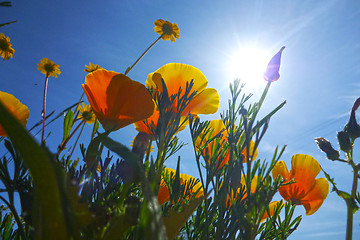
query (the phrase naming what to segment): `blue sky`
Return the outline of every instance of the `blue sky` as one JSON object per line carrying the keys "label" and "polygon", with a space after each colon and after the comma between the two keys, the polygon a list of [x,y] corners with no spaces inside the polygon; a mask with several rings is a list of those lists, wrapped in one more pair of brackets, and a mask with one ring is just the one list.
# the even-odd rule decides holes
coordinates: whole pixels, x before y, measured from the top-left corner
{"label": "blue sky", "polygon": [[[200,117],[204,119],[217,119],[226,106],[229,95],[228,84],[234,79],[228,66],[233,65],[234,55],[239,54],[239,49],[259,49],[269,58],[285,45],[280,72],[281,78],[272,84],[261,114],[265,115],[285,99],[287,103],[283,109],[272,118],[268,132],[259,149],[259,158],[270,159],[276,146],[288,145],[282,159],[290,166],[291,155],[299,153],[310,154],[335,178],[340,188],[349,191],[351,179],[351,169],[343,164],[330,162],[315,144],[314,137],[328,138],[336,146],[336,132],[341,130],[346,123],[353,103],[360,95],[360,1],[238,1],[234,0],[220,1],[163,1],[159,0],[119,1],[109,1],[105,4],[98,1],[44,1],[36,0],[31,1],[13,1],[12,8],[0,8],[0,23],[18,19],[17,23],[1,28],[1,32],[10,37],[15,51],[14,58],[8,61],[0,61],[0,90],[13,94],[30,108],[29,127],[40,120],[44,77],[37,69],[36,65],[45,56],[61,66],[61,76],[49,80],[47,112],[65,108],[78,100],[82,93],[81,85],[85,77],[84,66],[91,62],[110,70],[124,72],[158,36],[153,30],[155,20],[161,18],[177,23],[180,29],[180,38],[175,43],[160,41],[129,74],[132,79],[144,83],[149,73],[170,62],[179,62],[192,65],[200,69],[209,81],[208,87],[217,88],[220,94],[220,108],[217,114]],[[301,206],[295,211],[304,217],[299,228],[289,239],[344,239],[346,219],[346,205],[335,193],[330,193],[321,208],[313,216],[305,216],[305,211]],[[182,171],[197,177],[191,146],[186,146],[181,153],[182,159]],[[132,125],[110,135],[127,146],[137,133]],[[254,94],[253,101],[257,100],[266,83],[261,79],[242,79]],[[61,139],[60,130],[61,120],[50,126],[51,134],[48,141],[53,152]],[[354,219],[354,240],[360,236],[360,216],[358,212]],[[182,141],[189,143],[189,130],[185,129],[179,136]],[[175,167],[177,156],[167,162],[168,166]],[[356,152],[355,161],[359,163],[360,155]],[[86,143],[89,137],[85,136],[82,140]],[[266,69],[258,69],[261,74]],[[238,66],[240,72],[244,66]]]}

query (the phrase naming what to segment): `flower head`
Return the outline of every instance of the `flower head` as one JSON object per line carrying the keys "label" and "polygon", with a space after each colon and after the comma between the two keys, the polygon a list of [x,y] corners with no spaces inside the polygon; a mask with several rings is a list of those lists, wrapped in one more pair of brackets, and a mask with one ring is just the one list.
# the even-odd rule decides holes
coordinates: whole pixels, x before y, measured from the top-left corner
{"label": "flower head", "polygon": [[272,171],[273,178],[275,179],[280,175],[284,180],[286,184],[292,180],[295,182],[280,187],[279,191],[282,197],[287,201],[291,200],[293,204],[299,205],[303,205],[306,210],[306,215],[311,215],[318,210],[328,195],[329,189],[329,182],[324,178],[315,179],[321,169],[320,165],[314,158],[309,155],[297,154],[292,157],[291,163],[292,167],[289,173],[285,163],[282,161],[277,162]]}
{"label": "flower head", "polygon": [[91,124],[95,122],[96,118],[96,117],[92,110],[90,105],[86,105],[83,103],[80,105],[78,105],[77,110],[81,113],[78,115],[78,119],[84,120],[86,123]]}
{"label": "flower head", "polygon": [[133,123],[144,119],[152,115],[154,108],[154,104],[151,96],[144,85],[131,79],[123,74],[105,70],[106,69],[100,69],[96,71],[88,74],[85,79],[85,84],[82,85],[92,108],[96,116],[106,131],[114,131]]}
{"label": "flower head", "polygon": [[13,45],[10,42],[10,38],[5,36],[3,33],[0,33],[0,55],[3,59],[4,60],[8,60],[14,56],[12,55],[16,52],[15,51],[11,46]]}
{"label": "flower head", "polygon": [[263,76],[266,82],[272,82],[278,80],[280,77],[279,71],[281,60],[281,55],[285,47],[283,46],[272,58],[268,64],[267,68]]}
{"label": "flower head", "polygon": [[[204,149],[202,153],[203,157],[208,156],[211,158],[211,155],[216,151],[215,146],[215,140],[209,142],[210,139],[214,137],[218,134],[221,133],[221,138],[220,143],[224,142],[228,145],[228,134],[225,126],[222,120],[220,119],[218,120],[211,120],[209,125],[210,131],[211,133],[203,137],[204,133],[200,134],[199,138],[197,140],[196,145],[195,143],[197,149]],[[255,160],[258,154],[258,150],[257,147],[254,151],[255,143],[252,139],[250,145],[249,154],[250,152],[250,159]],[[216,166],[219,166],[216,168],[221,169],[229,160],[230,155],[229,151],[228,151],[222,160],[218,159]],[[243,162],[245,163],[247,160],[247,148],[245,147],[241,152],[244,157]],[[205,160],[209,166],[210,164],[211,159],[205,159]],[[201,142],[202,137],[203,141]],[[206,149],[205,147],[206,144]]]}
{"label": "flower head", "polygon": [[[0,100],[4,105],[10,113],[12,113],[15,118],[19,120],[23,125],[25,127],[27,123],[27,119],[29,118],[30,114],[28,107],[23,104],[16,98],[12,95],[8,93],[0,91]],[[5,131],[0,124],[0,136],[7,136],[7,135]]]}
{"label": "flower head", "polygon": [[169,39],[173,42],[177,41],[174,39],[180,37],[180,31],[176,23],[172,23],[167,20],[158,19],[154,22],[155,28],[154,26],[154,31],[160,35],[164,41]]}
{"label": "flower head", "polygon": [[56,64],[50,60],[46,58],[44,58],[36,65],[38,66],[38,70],[42,72],[46,77],[47,78],[50,76],[57,78],[57,74],[58,76],[61,72],[59,68],[59,65]]}
{"label": "flower head", "polygon": [[[193,79],[193,86],[189,94],[196,93],[187,106],[182,112],[176,113],[185,118],[190,113],[195,115],[200,114],[211,114],[217,112],[219,105],[219,94],[215,89],[207,88],[207,79],[199,69],[189,65],[177,63],[170,63],[161,67],[155,72],[148,75],[146,82],[146,86],[160,93],[164,92],[163,91],[161,78],[165,83],[169,96],[179,94],[180,87],[182,92],[180,93],[179,99],[184,96],[186,87]],[[135,127],[139,130],[150,133],[150,129],[146,130],[146,121],[148,124],[152,123],[156,127],[159,116],[159,111],[155,111],[152,116],[142,123],[136,123]],[[172,109],[176,111],[178,103],[176,98],[173,104]]]}
{"label": "flower head", "polygon": [[[166,202],[170,201],[170,195],[169,190],[164,179],[164,175],[170,178],[170,181],[174,180],[176,171],[172,169],[168,168],[165,168],[163,172],[158,195],[158,200],[160,205],[164,204]],[[194,184],[191,190],[190,188],[190,195],[191,195],[196,193],[195,198],[200,198],[205,195],[204,194],[202,187],[202,185],[198,180],[195,185]],[[197,179],[189,175],[185,174],[179,174],[180,176],[180,185],[185,187],[184,191],[186,192],[187,191],[186,186],[187,183],[188,185],[190,181],[196,181]]]}
{"label": "flower head", "polygon": [[96,65],[90,62],[89,61],[89,65],[85,65],[85,67],[84,71],[90,73],[99,69],[103,69],[98,65]]}

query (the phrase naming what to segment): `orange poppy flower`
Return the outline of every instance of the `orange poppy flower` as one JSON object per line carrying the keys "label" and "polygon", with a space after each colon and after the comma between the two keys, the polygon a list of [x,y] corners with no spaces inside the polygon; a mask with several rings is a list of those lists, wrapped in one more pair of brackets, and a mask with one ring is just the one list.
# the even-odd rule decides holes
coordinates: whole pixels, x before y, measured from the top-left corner
{"label": "orange poppy flower", "polygon": [[311,215],[318,210],[328,195],[329,189],[329,182],[324,178],[315,179],[321,169],[320,164],[310,155],[298,154],[292,157],[291,163],[292,167],[289,173],[285,163],[282,161],[277,162],[272,171],[273,178],[276,179],[280,174],[287,184],[292,179],[294,183],[282,186],[279,189],[281,196],[287,201],[291,200],[293,204],[299,205],[303,205],[306,211],[306,215]]}
{"label": "orange poppy flower", "polygon": [[[194,84],[191,90],[190,94],[196,91],[196,95],[192,99],[186,108],[179,114],[185,118],[190,113],[195,115],[200,114],[211,114],[217,112],[219,105],[219,94],[215,89],[207,88],[207,79],[199,69],[189,65],[178,63],[170,63],[161,67],[155,72],[148,75],[146,82],[146,86],[162,94],[163,91],[161,79],[163,79],[166,85],[169,96],[178,94],[180,87],[182,90],[181,98],[184,94],[187,83],[188,85],[192,79]],[[151,130],[147,127],[145,123],[153,123],[156,128],[159,117],[159,111],[155,110],[152,116],[141,122],[135,123],[135,127],[138,131],[142,131],[152,135]],[[175,100],[172,107],[175,111],[177,108],[177,101]]]}
{"label": "orange poppy flower", "polygon": [[[158,201],[160,205],[164,204],[166,202],[170,201],[170,196],[169,191],[163,178],[162,176],[160,187],[158,195]],[[191,194],[198,192],[195,198],[200,198],[204,196],[204,193],[202,188],[202,184],[198,181],[193,187],[191,191]],[[195,178],[189,175],[185,174],[180,174],[180,184],[184,186],[187,182],[195,180]],[[168,168],[164,168],[164,170],[163,175],[171,177],[171,176],[175,177],[176,171],[172,169]]]}
{"label": "orange poppy flower", "polygon": [[152,115],[154,110],[154,104],[151,96],[144,85],[131,79],[123,74],[105,70],[106,69],[100,69],[88,74],[86,77],[85,82],[82,86],[85,92],[93,110],[96,116],[106,131],[114,131],[133,123],[146,118]]}
{"label": "orange poppy flower", "polygon": [[[220,141],[220,142],[224,142],[228,143],[228,134],[225,126],[222,120],[221,119],[217,120],[211,120],[209,126],[209,127],[213,132],[204,137],[204,139],[202,143],[200,143],[202,136],[201,134],[199,137],[195,145],[198,149],[200,148],[200,144],[202,144],[202,149],[205,143],[208,146],[203,150],[202,154],[204,158],[206,156],[206,152],[207,150],[210,156],[214,149],[214,142],[215,140],[209,143],[207,143],[208,139],[210,139],[221,132],[222,133],[222,137]],[[255,160],[258,154],[258,150],[257,148],[254,152],[255,142],[251,139],[249,153],[251,154],[253,153],[252,159]],[[230,154],[228,151],[227,153],[220,163],[219,164],[220,159],[217,160],[218,169],[221,169],[229,160]],[[245,147],[242,151],[242,156],[243,154],[244,158],[243,162],[245,163],[247,158],[247,148]],[[210,159],[208,159],[206,164],[210,165]]]}
{"label": "orange poppy flower", "polygon": [[[27,119],[29,118],[30,114],[30,112],[27,106],[21,103],[17,98],[10,94],[5,92],[0,91],[0,100],[2,103],[10,113],[12,113],[15,118],[19,120],[23,125],[25,127],[27,123]],[[5,131],[0,124],[0,136],[7,136],[6,132]]]}

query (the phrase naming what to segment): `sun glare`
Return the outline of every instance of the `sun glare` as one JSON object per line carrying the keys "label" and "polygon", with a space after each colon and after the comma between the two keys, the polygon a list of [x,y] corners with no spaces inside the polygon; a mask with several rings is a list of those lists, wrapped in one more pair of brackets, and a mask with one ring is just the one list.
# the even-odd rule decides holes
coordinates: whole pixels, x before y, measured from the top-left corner
{"label": "sun glare", "polygon": [[231,80],[238,79],[243,83],[245,83],[247,88],[255,89],[263,86],[264,84],[263,75],[266,69],[268,63],[271,57],[265,50],[255,47],[242,47],[237,50],[230,56],[228,65],[229,67],[228,71],[230,75]]}

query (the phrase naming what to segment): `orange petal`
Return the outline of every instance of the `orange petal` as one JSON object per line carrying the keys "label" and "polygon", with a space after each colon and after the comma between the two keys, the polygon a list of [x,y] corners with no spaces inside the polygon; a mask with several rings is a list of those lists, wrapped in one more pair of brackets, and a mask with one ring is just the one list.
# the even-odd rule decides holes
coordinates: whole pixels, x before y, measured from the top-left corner
{"label": "orange petal", "polygon": [[170,200],[170,196],[169,191],[163,178],[164,178],[164,176],[169,178],[173,176],[175,176],[176,171],[172,169],[168,168],[164,168],[162,175],[158,196],[158,201],[161,206],[164,203],[169,201]]}
{"label": "orange petal", "polygon": [[316,179],[314,187],[311,190],[302,200],[301,198],[301,203],[304,207],[306,210],[306,215],[311,215],[317,211],[320,207],[326,198],[328,194],[329,190],[329,185],[328,181],[324,178],[318,178],[320,179]]}
{"label": "orange petal", "polygon": [[272,172],[273,179],[276,179],[279,175],[283,177],[284,179],[288,179],[290,174],[284,161],[278,161],[275,165],[272,171]]}
{"label": "orange petal", "polygon": [[[319,173],[321,169],[320,165],[314,158],[309,155],[299,154],[297,154],[292,157],[292,168],[290,172],[290,178],[294,178],[296,182],[296,183],[291,184],[291,187],[296,191],[304,191],[304,193],[308,193],[315,183],[315,179],[316,177]],[[297,188],[299,189],[294,189]]]}
{"label": "orange petal", "polygon": [[150,124],[153,124],[155,129],[156,127],[158,122],[159,116],[159,111],[157,110],[155,110],[152,115],[148,118],[144,120],[136,122],[134,125],[137,131],[141,132],[145,132],[151,136],[154,134],[148,126],[150,126]]}
{"label": "orange petal", "polygon": [[190,102],[183,112],[182,115],[188,115],[189,113],[194,114],[211,114],[216,113],[219,107],[219,95],[217,91],[215,89],[211,88],[207,88],[197,94],[194,97]]}
{"label": "orange petal", "polygon": [[152,115],[154,108],[154,104],[151,96],[145,86],[138,82],[132,80],[125,75],[101,69],[87,75],[85,82],[82,86],[95,113],[105,130],[109,130],[113,131],[126,126],[137,121],[144,119]]}

